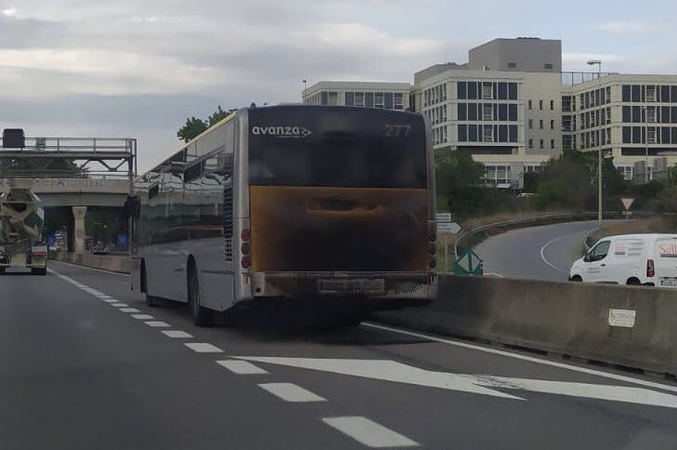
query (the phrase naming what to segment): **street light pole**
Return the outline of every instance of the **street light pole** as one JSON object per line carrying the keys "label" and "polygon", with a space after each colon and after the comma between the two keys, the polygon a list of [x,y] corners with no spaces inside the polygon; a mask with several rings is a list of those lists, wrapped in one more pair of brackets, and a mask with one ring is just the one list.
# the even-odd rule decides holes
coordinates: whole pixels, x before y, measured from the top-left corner
{"label": "street light pole", "polygon": [[[602,178],[602,147],[600,139],[596,139],[598,146],[599,144],[598,159],[598,228],[601,228],[603,217],[603,203]],[[601,60],[591,60],[586,62],[589,65],[597,65],[598,69],[598,80],[599,98],[601,103],[602,94],[601,89],[602,85],[601,80]],[[601,110],[600,108],[600,120],[601,118]]]}
{"label": "street light pole", "polygon": [[302,81],[304,85],[304,90],[302,96],[302,101],[305,102],[306,97],[307,85],[307,81],[308,80],[304,79]]}

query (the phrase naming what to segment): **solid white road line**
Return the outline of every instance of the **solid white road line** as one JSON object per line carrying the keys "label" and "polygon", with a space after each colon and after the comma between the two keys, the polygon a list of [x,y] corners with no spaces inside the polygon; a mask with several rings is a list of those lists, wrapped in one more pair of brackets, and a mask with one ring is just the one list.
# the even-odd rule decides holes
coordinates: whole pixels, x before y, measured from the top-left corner
{"label": "solid white road line", "polygon": [[364,417],[356,416],[347,416],[343,417],[323,418],[323,422],[336,429],[366,446],[374,448],[416,447],[421,445],[420,444],[371,420]]}
{"label": "solid white road line", "polygon": [[647,387],[673,392],[677,392],[677,387],[616,374],[604,372],[597,370],[567,364],[506,351],[472,344],[438,337],[430,335],[377,324],[364,322],[362,325],[368,327],[428,340],[458,347],[511,358],[529,362],[558,368],[586,374],[625,382]]}
{"label": "solid white road line", "polygon": [[221,360],[216,362],[227,369],[236,374],[241,375],[269,374],[269,372],[251,363],[246,361],[230,360]]}
{"label": "solid white road line", "polygon": [[322,402],[327,400],[299,386],[292,383],[264,383],[257,385],[265,390],[287,402]]}
{"label": "solid white road line", "polygon": [[551,263],[546,259],[545,254],[545,249],[552,244],[558,241],[571,236],[571,235],[578,234],[588,233],[593,231],[598,228],[592,228],[592,229],[580,231],[563,235],[551,240],[541,247],[540,252],[541,258],[544,263],[550,267],[562,273],[569,274],[569,271],[562,269]]}
{"label": "solid white road line", "polygon": [[130,313],[140,313],[141,311],[136,308],[121,308],[119,309],[121,312]]}
{"label": "solid white road line", "polygon": [[165,327],[169,327],[171,326],[167,323],[162,321],[148,321],[143,323],[151,327],[160,328]]}
{"label": "solid white road line", "polygon": [[170,338],[183,339],[193,338],[194,337],[190,334],[184,331],[180,330],[162,330],[161,332]]}
{"label": "solid white road line", "polygon": [[150,320],[154,318],[153,316],[146,314],[132,314],[131,317],[135,319],[142,320]]}
{"label": "solid white road line", "polygon": [[223,350],[211,344],[207,343],[185,343],[186,346],[199,353],[223,353]]}

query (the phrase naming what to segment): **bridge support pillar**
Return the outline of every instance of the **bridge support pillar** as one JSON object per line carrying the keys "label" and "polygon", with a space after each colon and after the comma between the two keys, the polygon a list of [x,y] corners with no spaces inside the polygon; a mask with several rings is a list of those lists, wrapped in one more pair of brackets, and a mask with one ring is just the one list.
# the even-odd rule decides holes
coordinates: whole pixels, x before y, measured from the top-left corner
{"label": "bridge support pillar", "polygon": [[86,234],[85,229],[85,219],[87,208],[87,206],[73,206],[72,209],[74,220],[74,250],[75,254],[85,254],[85,238]]}

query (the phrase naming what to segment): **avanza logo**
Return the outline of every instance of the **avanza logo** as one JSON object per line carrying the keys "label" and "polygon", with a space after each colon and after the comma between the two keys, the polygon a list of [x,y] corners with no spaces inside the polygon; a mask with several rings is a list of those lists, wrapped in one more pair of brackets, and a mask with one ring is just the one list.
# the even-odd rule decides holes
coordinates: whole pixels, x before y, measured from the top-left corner
{"label": "avanza logo", "polygon": [[312,135],[312,131],[306,128],[297,126],[253,126],[250,132],[254,135],[261,136],[272,136],[278,138],[305,138]]}

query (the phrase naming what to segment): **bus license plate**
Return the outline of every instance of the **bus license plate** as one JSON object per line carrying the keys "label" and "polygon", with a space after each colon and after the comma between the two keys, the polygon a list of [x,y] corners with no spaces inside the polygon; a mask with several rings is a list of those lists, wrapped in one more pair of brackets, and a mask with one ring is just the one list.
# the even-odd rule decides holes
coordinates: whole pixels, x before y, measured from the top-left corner
{"label": "bus license plate", "polygon": [[320,279],[318,282],[318,289],[320,293],[358,293],[381,294],[385,293],[385,284],[384,279]]}
{"label": "bus license plate", "polygon": [[660,285],[664,287],[677,287],[677,278],[663,278],[665,279],[661,279]]}

